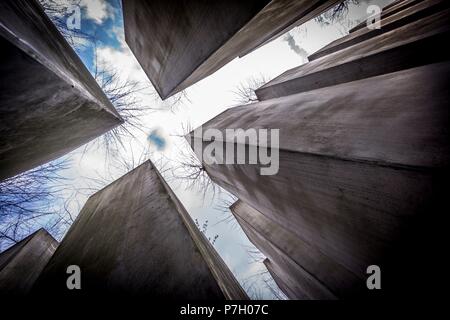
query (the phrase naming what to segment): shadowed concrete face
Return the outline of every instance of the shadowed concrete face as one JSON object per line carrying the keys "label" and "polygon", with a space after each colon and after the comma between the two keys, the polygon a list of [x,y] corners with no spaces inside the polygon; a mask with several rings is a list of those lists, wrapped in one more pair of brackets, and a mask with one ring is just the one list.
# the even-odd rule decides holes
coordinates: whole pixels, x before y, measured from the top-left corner
{"label": "shadowed concrete face", "polygon": [[[246,295],[232,274],[205,237],[197,228],[182,205],[150,162],[148,161],[89,198],[78,217],[39,279],[34,291],[69,295],[112,294],[144,295],[149,298],[162,299],[220,300],[225,299],[247,299]],[[66,270],[69,265],[78,265],[81,270],[81,290],[68,290],[66,286]]]}
{"label": "shadowed concrete face", "polygon": [[40,230],[29,236],[0,254],[0,295],[24,295],[28,293],[41,272],[58,246],[58,242],[44,229]]}
{"label": "shadowed concrete face", "polygon": [[336,40],[316,52],[308,57],[308,60],[311,61],[337,51],[362,42],[371,38],[385,33],[413,22],[444,9],[448,7],[448,2],[444,0],[429,0],[427,1],[414,1],[419,2],[409,7],[403,7],[403,10],[397,11],[391,15],[383,15],[383,19],[380,20],[381,28],[377,29],[362,28],[346,36]]}
{"label": "shadowed concrete face", "polygon": [[324,285],[318,281],[315,277],[306,270],[284,254],[277,247],[266,241],[264,237],[256,232],[248,222],[236,215],[237,220],[245,232],[258,249],[259,248],[264,255],[268,257],[277,257],[277,267],[280,265],[278,274],[284,281],[287,287],[291,288],[292,292],[295,292],[295,299],[316,299],[323,300],[336,299],[335,295]]}
{"label": "shadowed concrete face", "polygon": [[35,0],[27,1],[6,0],[0,2],[0,43],[1,47],[0,92],[0,180],[10,177],[61,156],[69,152],[122,123],[123,121],[71,47],[60,34]]}
{"label": "shadowed concrete face", "polygon": [[[432,244],[443,234],[438,232],[422,237],[426,230],[439,230],[439,217],[446,211],[440,207],[448,196],[443,187],[448,176],[449,154],[449,110],[450,97],[448,90],[450,63],[444,62],[370,78],[239,107],[231,108],[206,123],[203,128],[225,129],[280,128],[279,173],[273,176],[261,176],[258,165],[205,165],[207,172],[215,182],[288,231],[358,277],[365,277],[367,265],[382,264],[392,280],[389,284],[401,290],[399,283],[412,285],[401,269],[408,268],[409,276],[415,271],[429,270],[427,257],[431,260],[439,249]],[[414,261],[415,252],[421,252],[421,261]],[[266,242],[271,239],[270,235],[265,235]],[[204,140],[203,147],[210,143]]]}
{"label": "shadowed concrete face", "polygon": [[447,60],[450,55],[450,50],[442,45],[450,36],[450,3],[446,1],[439,6],[435,6],[434,10],[439,12],[430,15],[433,11],[426,10],[428,16],[385,33],[374,33],[370,39],[364,41],[329,54],[305,64],[287,71],[255,91],[260,101],[289,95],[375,76],[428,64]]}
{"label": "shadowed concrete face", "polygon": [[280,273],[282,273],[277,267],[276,265],[271,262],[267,257],[263,262],[267,269],[269,273],[272,277],[277,285],[281,290],[289,299],[294,300],[305,300],[309,298],[304,294],[305,293],[292,291],[292,289],[283,281],[286,279],[281,279],[279,276]]}
{"label": "shadowed concrete face", "polygon": [[[387,5],[382,9],[381,16],[380,18],[383,19],[395,14],[405,9],[424,1],[425,0],[399,0],[391,3]],[[367,22],[368,21],[364,20],[356,26],[349,30],[350,33],[352,33],[362,29],[367,26]]]}
{"label": "shadowed concrete face", "polygon": [[[356,275],[326,255],[316,247],[280,225],[276,222],[242,201],[238,200],[229,208],[237,219],[250,241],[268,257],[272,264],[276,264],[279,279],[284,279],[282,286],[289,288],[287,295],[293,299],[327,299],[355,297],[361,297],[365,290],[365,284],[364,273]],[[304,285],[309,282],[309,286]]]}
{"label": "shadowed concrete face", "polygon": [[252,50],[281,32],[293,27],[301,21],[309,20],[339,1],[336,0],[316,1],[307,0],[256,0],[238,1],[234,0],[206,1],[148,1],[128,0],[122,2],[124,14],[125,38],[132,51],[160,95],[164,99],[186,88],[213,73],[235,58]]}
{"label": "shadowed concrete face", "polygon": [[[441,280],[433,262],[438,260],[445,248],[443,216],[449,211],[447,182],[449,178],[450,72],[449,52],[442,46],[449,33],[449,16],[448,1],[400,1],[386,9],[384,18],[389,20],[388,30],[374,32],[361,29],[331,45],[343,46],[299,67],[289,70],[256,91],[261,102],[228,109],[203,125],[201,130],[215,129],[222,133],[228,130],[279,129],[279,147],[271,153],[279,154],[279,169],[276,175],[260,175],[260,165],[204,162],[205,168],[212,180],[241,199],[230,208],[247,236],[269,259],[265,264],[282,290],[293,299],[326,299],[356,297],[416,297],[418,292],[435,292]],[[190,136],[190,141],[199,158],[210,151],[211,137]],[[225,136],[220,142],[249,150],[264,147],[264,143],[247,141],[235,142]],[[366,283],[373,268],[381,270],[381,290],[372,290]],[[395,11],[399,14],[386,15],[386,10]]]}

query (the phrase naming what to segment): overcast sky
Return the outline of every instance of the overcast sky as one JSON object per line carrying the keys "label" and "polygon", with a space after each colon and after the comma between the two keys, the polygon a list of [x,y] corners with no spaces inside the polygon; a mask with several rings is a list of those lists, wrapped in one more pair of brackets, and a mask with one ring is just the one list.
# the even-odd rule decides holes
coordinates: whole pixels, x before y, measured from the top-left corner
{"label": "overcast sky", "polygon": [[[343,36],[349,28],[364,17],[368,3],[384,6],[390,0],[362,2],[359,6],[351,5],[347,21],[329,26],[324,26],[312,21],[293,30],[290,37],[283,36],[242,58],[234,60],[212,75],[195,84],[186,90],[187,98],[173,110],[168,110],[168,104],[154,97],[154,89],[137,62],[124,40],[123,23],[119,0],[81,0],[82,16],[81,28],[83,32],[93,35],[97,40],[97,59],[110,65],[119,71],[122,78],[136,80],[142,83],[146,88],[139,96],[144,105],[166,110],[151,112],[143,117],[142,121],[146,128],[144,132],[134,131],[136,138],[126,140],[120,156],[129,159],[140,156],[144,150],[150,147],[152,152],[151,158],[159,166],[164,162],[169,169],[174,164],[166,159],[177,159],[179,148],[189,150],[189,146],[183,139],[173,136],[183,133],[182,124],[189,123],[194,129],[226,109],[237,104],[236,87],[248,79],[262,75],[268,78],[273,78],[287,70],[306,62],[306,56],[314,52],[335,39]],[[252,246],[235,221],[230,223],[220,222],[227,214],[217,208],[222,199],[230,199],[229,195],[225,192],[219,197],[212,198],[209,193],[204,200],[201,190],[192,189],[186,190],[185,185],[171,178],[169,170],[165,172],[170,184],[193,218],[198,220],[201,226],[208,219],[207,236],[219,235],[214,246],[241,283],[247,279],[245,286],[254,281],[254,287],[260,296],[273,299],[271,292],[266,289],[260,274],[265,270],[263,263],[253,263],[247,252]],[[123,168],[112,168],[105,159],[104,151],[93,148],[82,154],[83,147],[68,155],[73,160],[71,168],[62,174],[69,179],[73,190],[85,188],[88,184],[92,185],[92,179],[101,179],[94,184],[99,188],[124,174]],[[94,46],[88,42],[78,41],[75,49],[87,67],[92,71],[94,64]],[[155,129],[158,139],[164,140],[165,148],[159,152],[156,145],[149,146],[148,134]],[[86,200],[88,194],[75,194],[76,201],[72,202],[71,210],[76,213]],[[67,189],[65,197],[74,197],[74,192]]]}

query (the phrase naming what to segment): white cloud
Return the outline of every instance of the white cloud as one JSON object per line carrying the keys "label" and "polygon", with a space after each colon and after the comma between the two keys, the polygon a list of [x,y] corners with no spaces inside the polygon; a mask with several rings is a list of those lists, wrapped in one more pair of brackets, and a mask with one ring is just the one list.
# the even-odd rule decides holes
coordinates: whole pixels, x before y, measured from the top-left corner
{"label": "white cloud", "polygon": [[93,20],[96,24],[101,24],[110,17],[112,16],[112,11],[108,3],[104,0],[82,0],[80,4],[85,10],[87,17],[87,18]]}

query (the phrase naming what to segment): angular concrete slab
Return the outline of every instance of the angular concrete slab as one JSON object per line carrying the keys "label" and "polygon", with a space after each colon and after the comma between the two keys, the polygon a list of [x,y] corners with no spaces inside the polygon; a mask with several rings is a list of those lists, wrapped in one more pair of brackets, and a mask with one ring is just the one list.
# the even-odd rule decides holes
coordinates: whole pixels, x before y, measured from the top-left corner
{"label": "angular concrete slab", "polygon": [[269,273],[272,277],[277,285],[284,294],[291,300],[307,300],[307,296],[303,294],[299,293],[297,293],[290,288],[278,275],[281,272],[277,270],[277,266],[272,263],[267,257],[263,262],[267,269]]}
{"label": "angular concrete slab", "polygon": [[331,6],[337,0],[314,1],[298,0],[200,1],[145,1],[130,0],[122,2],[123,6],[126,41],[159,94],[164,99],[184,89],[210,75],[235,58],[257,47],[281,32],[294,26],[296,21],[312,18]]}
{"label": "angular concrete slab", "polygon": [[[294,22],[290,24],[278,31],[274,30],[273,34],[266,40],[262,42],[258,45],[243,52],[238,56],[241,58],[261,47],[278,38],[292,29],[301,25],[316,17],[322,13],[325,12],[342,1],[338,0],[335,1],[316,1],[316,4],[310,8],[309,13],[305,15],[303,11],[299,10],[297,13],[298,16]],[[295,14],[294,10],[291,14]]]}
{"label": "angular concrete slab", "polygon": [[40,229],[0,254],[0,295],[24,295],[28,294],[39,275],[57,248],[58,242],[44,229]]}
{"label": "angular concrete slab", "polygon": [[[392,3],[382,8],[382,10],[380,18],[383,19],[388,17],[412,6],[425,0],[401,0],[399,1],[395,1]],[[348,31],[351,33],[355,32],[367,26],[367,22],[366,19]]]}
{"label": "angular concrete slab", "polygon": [[[386,33],[377,36],[365,41],[328,55],[287,71],[255,91],[259,100],[265,100],[298,93],[347,82],[353,81],[428,64],[447,60],[450,55],[450,49],[442,45],[450,36],[450,8],[442,11]],[[448,2],[444,2],[447,7]]]}
{"label": "angular concrete slab", "polygon": [[449,7],[448,1],[442,0],[430,0],[428,1],[421,1],[416,4],[406,8],[405,9],[387,17],[381,20],[381,29],[376,29],[362,28],[342,38],[336,40],[316,52],[308,57],[309,61],[315,60],[329,54],[343,49],[382,34],[403,26],[407,24],[421,19],[425,17],[440,11]]}
{"label": "angular concrete slab", "polygon": [[[45,292],[51,294],[74,295],[106,294],[117,295],[137,295],[155,299],[212,300],[235,299],[247,299],[247,296],[228,268],[206,238],[198,229],[183,206],[152,164],[148,161],[90,197],[58,249],[44,270],[34,289],[34,293]],[[78,265],[81,270],[81,290],[68,290],[66,286],[67,275],[66,270],[69,265]]]}
{"label": "angular concrete slab", "polygon": [[0,2],[0,41],[2,49],[1,53],[0,86],[0,181],[59,157],[86,143],[122,123],[123,121],[76,54],[55,27],[36,0],[6,0]]}
{"label": "angular concrete slab", "polygon": [[[231,212],[235,215],[252,243],[269,258],[272,263],[283,266],[282,261],[290,260],[293,264],[297,265],[301,273],[307,272],[332,293],[331,297],[347,298],[352,297],[360,297],[366,291],[365,278],[365,273],[355,274],[350,271],[329,257],[302,238],[300,238],[292,232],[284,228],[275,221],[270,219],[243,201],[239,200],[230,207]],[[303,288],[302,293],[307,295],[305,296],[313,297],[315,293],[307,292]],[[292,279],[298,279],[299,275],[293,274],[288,276]],[[301,287],[303,283],[299,283],[294,286]],[[283,273],[286,274],[290,271],[284,270]],[[300,299],[301,293],[295,298]],[[270,253],[276,252],[275,256]],[[291,289],[290,292],[296,292]]]}
{"label": "angular concrete slab", "polygon": [[238,216],[236,216],[237,221],[254,244],[267,257],[277,257],[276,265],[278,268],[277,274],[291,290],[295,295],[295,299],[306,299],[329,300],[333,300],[337,298],[326,286],[319,281],[310,273],[287,256],[282,253],[279,249],[268,242],[259,234],[253,230],[249,224]]}
{"label": "angular concrete slab", "polygon": [[[441,233],[427,234],[426,238],[414,236],[422,230],[438,230],[448,195],[443,187],[449,175],[449,104],[450,62],[445,62],[411,69],[239,107],[231,108],[204,124],[203,129],[213,128],[221,130],[259,128],[280,129],[279,172],[272,176],[260,176],[260,165],[238,164],[205,164],[207,172],[214,181],[257,210],[356,275],[364,274],[368,265],[381,263],[395,280],[390,285],[401,283],[410,289],[412,285],[399,269],[407,264],[410,272],[430,269],[424,256],[432,257],[439,249],[432,244]],[[422,253],[420,261],[414,261],[416,252]],[[210,142],[203,141],[204,148]]]}

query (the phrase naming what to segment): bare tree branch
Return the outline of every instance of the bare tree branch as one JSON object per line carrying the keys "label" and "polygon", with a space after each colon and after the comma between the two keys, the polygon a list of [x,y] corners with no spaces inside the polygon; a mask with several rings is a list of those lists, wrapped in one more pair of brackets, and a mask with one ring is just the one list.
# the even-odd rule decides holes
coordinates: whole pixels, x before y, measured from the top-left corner
{"label": "bare tree branch", "polygon": [[68,10],[71,6],[76,6],[80,7],[81,0],[72,0],[71,3],[52,0],[39,0],[45,12],[50,19],[71,46],[76,49],[79,46],[83,46],[83,44],[89,43],[93,41],[93,36],[83,32],[78,29],[69,29],[67,22],[69,13]]}
{"label": "bare tree branch", "polygon": [[349,5],[351,4],[355,5],[359,5],[361,1],[359,0],[344,0],[329,10],[318,16],[314,20],[323,26],[330,25],[334,23],[342,21],[347,15],[349,11]]}
{"label": "bare tree branch", "polygon": [[253,76],[249,78],[245,81],[240,83],[237,87],[233,92],[237,97],[236,101],[241,104],[247,104],[257,102],[259,101],[254,91],[259,88],[271,80],[266,76],[262,74],[258,76]]}
{"label": "bare tree branch", "polygon": [[7,244],[11,244],[19,241],[30,233],[35,231],[55,218],[59,214],[52,205],[59,197],[62,191],[67,188],[66,183],[67,179],[62,177],[61,172],[69,167],[69,161],[66,157],[43,165],[20,174],[0,182],[0,249],[4,248]]}

